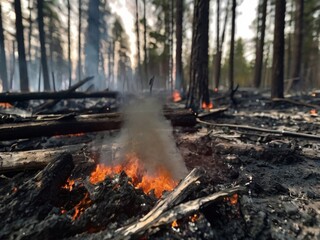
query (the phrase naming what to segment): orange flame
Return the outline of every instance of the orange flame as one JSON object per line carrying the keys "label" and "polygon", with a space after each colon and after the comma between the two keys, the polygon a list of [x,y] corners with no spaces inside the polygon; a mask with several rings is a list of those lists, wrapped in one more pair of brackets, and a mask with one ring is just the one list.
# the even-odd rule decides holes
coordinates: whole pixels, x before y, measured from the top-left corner
{"label": "orange flame", "polygon": [[75,180],[73,179],[68,178],[66,184],[63,186],[61,187],[70,191],[72,191],[75,183]]}
{"label": "orange flame", "polygon": [[189,218],[192,223],[196,222],[199,218],[199,215],[197,214],[193,214],[193,215],[189,217]]}
{"label": "orange flame", "polygon": [[236,205],[238,201],[238,194],[236,193],[232,195],[229,199],[229,200],[231,204],[232,205]]}
{"label": "orange flame", "polygon": [[213,105],[211,101],[209,104],[206,104],[206,102],[203,102],[202,105],[202,109],[204,109],[208,110],[213,108]]}
{"label": "orange flame", "polygon": [[317,115],[317,110],[315,109],[311,109],[310,112],[311,115]]}
{"label": "orange flame", "polygon": [[75,212],[72,218],[72,220],[74,220],[78,218],[85,210],[91,203],[91,200],[88,193],[86,193],[83,199],[76,205],[74,209],[75,209]]}
{"label": "orange flame", "polygon": [[0,102],[0,107],[7,109],[9,108],[13,108],[13,105],[9,103],[5,102]]}
{"label": "orange flame", "polygon": [[173,103],[174,102],[178,102],[182,100],[180,93],[178,90],[174,90],[172,94]]}
{"label": "orange flame", "polygon": [[219,91],[218,88],[214,88],[214,92],[218,92]]}
{"label": "orange flame", "polygon": [[179,226],[179,225],[177,221],[178,220],[174,220],[171,225],[172,228],[178,228]]}
{"label": "orange flame", "polygon": [[162,195],[163,191],[171,191],[178,184],[173,179],[170,173],[165,169],[160,167],[152,174],[147,173],[142,164],[136,155],[132,154],[127,156],[127,161],[122,164],[111,166],[107,166],[103,164],[98,164],[95,170],[91,174],[90,181],[93,185],[102,181],[108,176],[113,176],[114,174],[118,174],[123,171],[132,179],[132,183],[136,188],[140,188],[147,194],[152,190],[154,190],[155,197],[160,198]]}

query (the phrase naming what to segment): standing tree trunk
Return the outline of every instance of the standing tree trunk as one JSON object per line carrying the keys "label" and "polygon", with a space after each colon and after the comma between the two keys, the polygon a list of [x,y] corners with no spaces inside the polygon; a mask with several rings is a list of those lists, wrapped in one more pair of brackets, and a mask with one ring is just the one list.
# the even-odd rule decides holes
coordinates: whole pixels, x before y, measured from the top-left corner
{"label": "standing tree trunk", "polygon": [[29,16],[29,20],[28,18],[29,24],[28,41],[28,59],[30,63],[31,61],[31,49],[32,43],[31,45],[32,29],[32,23],[33,25],[32,16],[32,9],[33,11],[32,4],[33,6],[32,1],[33,0],[29,0],[28,2]]}
{"label": "standing tree trunk", "polygon": [[295,22],[293,48],[293,59],[291,77],[293,83],[292,88],[293,86],[293,90],[298,90],[297,88],[302,79],[301,72],[302,47],[303,43],[303,26],[304,4],[304,0],[295,0]]}
{"label": "standing tree trunk", "polygon": [[99,10],[100,0],[91,0],[90,2],[89,0],[88,17],[88,26],[86,38],[85,56],[86,54],[85,63],[85,72],[87,76],[95,76],[97,80],[98,79],[99,63],[99,50],[100,36],[99,25],[100,27],[99,20],[99,14],[100,16]]}
{"label": "standing tree trunk", "polygon": [[207,106],[209,103],[208,78],[208,46],[209,14],[209,1],[195,0],[194,8],[193,25],[192,47],[191,54],[190,81],[190,85],[189,89],[187,107],[198,108],[203,101]]}
{"label": "standing tree trunk", "polygon": [[182,0],[177,0],[176,3],[176,78],[175,89],[180,90],[183,85],[183,76],[182,57],[182,49],[183,33],[182,28],[183,30],[183,7],[184,1]]}
{"label": "standing tree trunk", "polygon": [[271,98],[283,98],[284,94],[283,95],[284,89],[284,47],[285,43],[284,40],[285,18],[286,4],[286,0],[277,0],[275,8],[275,23],[274,34],[273,57],[272,71],[271,90]]}
{"label": "standing tree trunk", "polygon": [[79,16],[78,21],[78,81],[81,81],[82,75],[81,77],[82,70],[81,72],[82,68],[81,53],[81,40],[82,22],[82,10],[81,6],[82,4],[82,0],[78,0],[78,12]]}
{"label": "standing tree trunk", "polygon": [[144,16],[143,19],[144,35],[144,65],[145,77],[147,81],[149,79],[148,66],[148,62],[147,45],[147,31],[146,14],[146,0],[143,0],[144,7],[143,8],[143,12]]}
{"label": "standing tree trunk", "polygon": [[68,32],[67,36],[68,40],[68,69],[69,85],[69,89],[71,86],[71,82],[72,78],[71,74],[71,38],[70,33],[71,29],[71,16],[70,12],[71,12],[70,0],[67,0],[68,18],[67,22],[68,28],[67,32]]}
{"label": "standing tree trunk", "polygon": [[220,70],[221,68],[219,63],[221,63],[221,59],[220,42],[220,0],[217,0],[216,7],[217,7],[216,18],[216,50],[215,69],[215,88],[218,89],[220,80]]}
{"label": "standing tree trunk", "polygon": [[8,83],[7,66],[5,49],[4,40],[4,33],[2,21],[2,6],[0,2],[0,77],[2,81],[3,92],[4,91],[8,91],[9,89]]}
{"label": "standing tree trunk", "polygon": [[28,92],[29,90],[28,70],[27,69],[26,58],[24,42],[24,30],[22,22],[21,1],[19,0],[15,0],[14,3],[16,18],[16,23],[15,21],[16,27],[16,37],[18,45],[19,63],[20,83],[20,90],[24,92]]}
{"label": "standing tree trunk", "polygon": [[43,77],[44,85],[44,90],[50,91],[50,86],[48,69],[46,52],[45,39],[44,25],[43,16],[43,4],[44,0],[39,0],[37,1],[38,5],[38,19],[39,33],[41,52],[41,61]]}
{"label": "standing tree trunk", "polygon": [[235,28],[236,10],[236,0],[233,0],[232,3],[232,12],[231,31],[231,38],[230,47],[229,66],[229,87],[231,94],[231,100],[233,100],[233,94],[232,94],[234,90],[234,55],[235,37]]}
{"label": "standing tree trunk", "polygon": [[138,0],[135,1],[136,6],[136,10],[135,15],[136,13],[136,23],[135,21],[136,28],[137,52],[137,67],[138,69],[137,79],[138,81],[140,77],[141,86],[141,89],[143,89],[143,80],[141,74],[142,76],[141,65],[140,47],[140,37],[139,20],[139,9]]}
{"label": "standing tree trunk", "polygon": [[259,23],[260,21],[258,16],[258,33],[260,33],[260,36],[258,36],[256,50],[255,70],[254,77],[254,86],[255,88],[259,88],[261,83],[262,75],[263,61],[264,45],[265,31],[266,25],[267,5],[268,0],[263,0],[261,11],[262,16],[261,19],[261,26],[260,28]]}

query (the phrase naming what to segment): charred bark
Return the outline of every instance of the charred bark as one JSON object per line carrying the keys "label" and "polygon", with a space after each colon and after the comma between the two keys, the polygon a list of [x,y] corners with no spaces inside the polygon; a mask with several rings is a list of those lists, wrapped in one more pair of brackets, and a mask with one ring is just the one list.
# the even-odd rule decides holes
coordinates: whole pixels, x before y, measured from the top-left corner
{"label": "charred bark", "polygon": [[286,0],[276,0],[275,17],[274,42],[273,51],[272,77],[271,88],[271,98],[284,98],[284,44],[285,46],[284,38],[285,18],[286,4]]}
{"label": "charred bark", "polygon": [[182,57],[182,45],[183,39],[182,35],[183,31],[182,32],[183,24],[183,9],[184,1],[182,0],[177,0],[176,3],[176,78],[175,89],[179,90],[182,88],[183,84],[183,76]]}
{"label": "charred bark", "polygon": [[15,0],[14,3],[16,18],[15,25],[16,23],[16,38],[18,45],[19,63],[20,83],[20,88],[22,92],[28,92],[29,90],[29,83],[27,66],[26,62],[26,58],[24,40],[24,29],[22,21],[21,2],[20,0]]}
{"label": "charred bark", "polygon": [[234,55],[235,37],[235,28],[236,10],[236,4],[237,6],[236,0],[233,0],[232,3],[232,11],[231,30],[231,38],[230,47],[229,66],[229,89],[231,94],[229,95],[233,103],[234,101],[232,93],[234,89]]}

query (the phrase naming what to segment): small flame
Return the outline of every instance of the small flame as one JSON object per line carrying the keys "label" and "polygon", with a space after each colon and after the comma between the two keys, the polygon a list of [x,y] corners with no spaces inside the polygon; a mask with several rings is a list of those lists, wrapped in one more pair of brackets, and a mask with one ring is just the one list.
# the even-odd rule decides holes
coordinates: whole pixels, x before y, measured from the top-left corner
{"label": "small flame", "polygon": [[315,109],[311,109],[310,111],[310,115],[317,115],[317,110]]}
{"label": "small flame", "polygon": [[202,109],[209,110],[209,109],[213,109],[213,103],[211,102],[208,104],[205,103],[207,102],[203,102],[202,105]]}
{"label": "small flame", "polygon": [[65,214],[67,211],[65,209],[61,209],[61,214]]}
{"label": "small flame", "polygon": [[172,98],[173,102],[178,102],[182,100],[180,93],[178,90],[174,90],[172,94]]}
{"label": "small flame", "polygon": [[152,174],[147,173],[136,155],[132,154],[127,154],[127,161],[122,164],[111,166],[107,166],[103,164],[98,164],[95,170],[91,173],[90,180],[91,184],[96,184],[104,180],[107,176],[111,176],[121,173],[122,171],[126,172],[127,176],[132,179],[132,183],[136,188],[140,188],[147,194],[154,189],[155,196],[159,199],[164,191],[171,191],[178,184],[173,179],[170,173],[165,169],[160,167]]}
{"label": "small flame", "polygon": [[85,210],[91,203],[92,202],[89,196],[89,193],[86,193],[83,199],[76,205],[74,209],[75,209],[75,212],[72,218],[72,220],[74,220],[78,218]]}
{"label": "small flame", "polygon": [[218,93],[217,92],[219,91],[218,88],[214,88],[214,92]]}
{"label": "small flame", "polygon": [[193,214],[193,215],[189,217],[189,218],[192,223],[196,222],[199,218],[199,215],[197,214]]}
{"label": "small flame", "polygon": [[18,188],[17,187],[13,187],[12,191],[14,192],[12,193],[16,193],[18,190]]}
{"label": "small flame", "polygon": [[178,220],[174,220],[171,225],[172,228],[178,228],[179,226],[179,225],[177,221]]}
{"label": "small flame", "polygon": [[73,179],[68,178],[66,184],[63,186],[61,187],[70,191],[72,191],[75,183],[75,180]]}
{"label": "small flame", "polygon": [[238,202],[238,197],[239,197],[237,193],[233,194],[229,199],[229,200],[231,204],[232,205],[236,205]]}
{"label": "small flame", "polygon": [[13,105],[9,103],[5,102],[0,102],[0,107],[5,108],[3,109],[13,108]]}

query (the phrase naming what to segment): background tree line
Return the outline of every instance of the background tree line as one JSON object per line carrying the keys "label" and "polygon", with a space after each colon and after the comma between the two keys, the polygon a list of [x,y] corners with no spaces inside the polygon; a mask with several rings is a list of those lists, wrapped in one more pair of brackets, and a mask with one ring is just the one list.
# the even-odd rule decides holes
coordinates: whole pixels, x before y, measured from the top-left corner
{"label": "background tree line", "polygon": [[[235,37],[238,8],[245,0],[213,0],[209,1],[195,0],[144,0],[126,1],[126,6],[134,18],[135,50],[134,62],[130,57],[133,46],[130,42],[129,34],[125,29],[126,19],[111,10],[110,4],[119,4],[116,0],[10,0],[0,2],[0,77],[4,91],[12,90],[31,91],[64,89],[85,76],[95,75],[94,89],[147,89],[150,78],[154,76],[154,86],[165,89],[178,89],[186,94],[190,105],[209,100],[210,91],[223,88],[228,89],[232,92],[237,84],[243,87],[272,88],[272,96],[282,97],[284,91],[290,91],[319,87],[319,75],[318,64],[319,60],[320,4],[315,0],[304,1],[300,0],[257,0],[256,19],[251,23],[257,36],[249,42]],[[214,18],[214,32],[209,32],[209,26]],[[254,52],[254,57],[247,57]]]}

